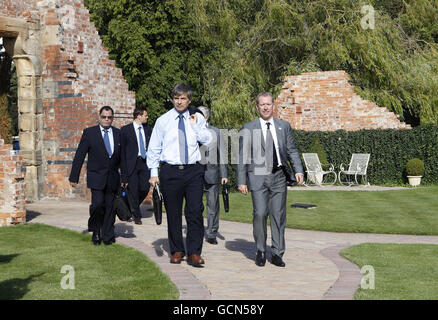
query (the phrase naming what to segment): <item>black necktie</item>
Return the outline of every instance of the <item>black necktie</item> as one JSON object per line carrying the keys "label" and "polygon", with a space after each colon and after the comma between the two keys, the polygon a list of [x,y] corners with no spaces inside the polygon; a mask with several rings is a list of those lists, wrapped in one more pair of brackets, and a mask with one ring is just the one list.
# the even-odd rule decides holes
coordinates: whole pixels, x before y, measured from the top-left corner
{"label": "black necktie", "polygon": [[267,127],[266,140],[266,146],[272,146],[272,154],[273,152],[272,158],[272,162],[271,161],[267,161],[268,165],[268,167],[270,167],[269,164],[273,163],[272,164],[272,167],[274,171],[278,166],[278,161],[275,144],[273,138],[270,128],[271,123],[267,122],[266,123]]}

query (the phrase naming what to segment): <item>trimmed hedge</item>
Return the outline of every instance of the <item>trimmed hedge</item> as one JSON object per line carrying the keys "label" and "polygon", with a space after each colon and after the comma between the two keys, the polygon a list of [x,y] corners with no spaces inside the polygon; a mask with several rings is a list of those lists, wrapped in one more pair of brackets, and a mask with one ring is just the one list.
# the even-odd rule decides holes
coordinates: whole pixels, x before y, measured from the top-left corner
{"label": "trimmed hedge", "polygon": [[294,130],[294,136],[300,153],[309,152],[315,135],[317,135],[327,155],[328,162],[334,164],[337,171],[342,162],[348,166],[352,153],[370,153],[370,159],[368,169],[368,179],[371,184],[399,184],[407,182],[405,167],[408,161],[413,158],[418,158],[424,161],[425,167],[423,182],[428,183],[438,184],[438,126],[434,125],[416,127],[410,130],[401,130],[393,129],[348,131],[340,130],[328,132]]}

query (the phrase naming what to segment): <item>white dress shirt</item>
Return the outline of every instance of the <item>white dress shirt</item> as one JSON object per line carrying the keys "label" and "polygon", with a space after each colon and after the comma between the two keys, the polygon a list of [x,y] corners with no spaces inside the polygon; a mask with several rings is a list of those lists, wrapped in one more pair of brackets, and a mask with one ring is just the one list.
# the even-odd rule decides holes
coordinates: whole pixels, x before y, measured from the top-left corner
{"label": "white dress shirt", "polygon": [[[151,177],[158,177],[158,169],[160,161],[168,163],[172,165],[177,165],[182,164],[180,159],[178,126],[179,120],[179,113],[174,107],[172,109],[157,119],[152,132],[148,148],[147,161],[147,165],[151,170]],[[183,113],[184,119],[188,149],[188,164],[193,164],[201,160],[201,154],[199,150],[198,142],[202,144],[209,144],[212,140],[211,132],[206,127],[206,120],[200,113],[196,113],[197,121],[196,125],[191,125],[189,119],[190,115],[188,109]]]}
{"label": "white dress shirt", "polygon": [[[141,134],[143,139],[144,147],[145,149],[146,147],[146,139],[143,125],[141,123],[140,125],[138,124],[134,121],[133,124],[137,140],[138,150],[138,156],[141,156],[140,146],[139,129],[137,128],[141,127]],[[147,153],[146,154],[147,156]]]}
{"label": "white dress shirt", "polygon": [[267,121],[266,121],[261,118],[259,118],[261,125],[262,130],[265,144],[265,148],[266,146],[266,139],[267,127],[266,123],[268,122],[272,125],[270,125],[270,129],[274,142],[274,143],[276,150],[278,162],[279,167],[280,166],[282,165],[279,150],[279,148],[277,136],[274,122],[273,118],[272,118]]}
{"label": "white dress shirt", "polygon": [[[113,132],[111,127],[110,127],[106,130],[108,130],[108,134],[111,148],[111,154],[115,153],[114,152],[114,143]],[[99,123],[99,126],[101,130],[102,138],[104,138],[105,132],[106,129],[102,126]]]}

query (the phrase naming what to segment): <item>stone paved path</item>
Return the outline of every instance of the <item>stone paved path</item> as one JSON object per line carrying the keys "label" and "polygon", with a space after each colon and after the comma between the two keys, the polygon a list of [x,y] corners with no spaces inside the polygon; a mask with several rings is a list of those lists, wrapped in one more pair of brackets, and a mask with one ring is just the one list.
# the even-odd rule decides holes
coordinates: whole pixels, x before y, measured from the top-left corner
{"label": "stone paved path", "polygon": [[[204,268],[193,268],[184,261],[179,265],[169,264],[166,217],[164,215],[162,225],[156,225],[151,209],[142,205],[143,226],[116,220],[117,243],[131,246],[143,252],[167,274],[180,290],[180,299],[270,300],[297,299],[351,299],[359,284],[361,276],[359,268],[338,255],[341,249],[349,246],[367,242],[390,243],[417,243],[438,244],[438,236],[422,236],[336,233],[290,229],[286,229],[286,252],[283,258],[286,264],[286,268],[279,268],[267,262],[264,268],[257,267],[254,262],[256,250],[252,234],[252,225],[221,220],[218,245],[204,243],[202,256],[207,260]],[[89,204],[84,202],[64,202],[52,200],[45,200],[27,205],[28,221],[32,223],[42,223],[71,229],[86,233]],[[270,244],[270,235],[268,234],[268,247]]]}

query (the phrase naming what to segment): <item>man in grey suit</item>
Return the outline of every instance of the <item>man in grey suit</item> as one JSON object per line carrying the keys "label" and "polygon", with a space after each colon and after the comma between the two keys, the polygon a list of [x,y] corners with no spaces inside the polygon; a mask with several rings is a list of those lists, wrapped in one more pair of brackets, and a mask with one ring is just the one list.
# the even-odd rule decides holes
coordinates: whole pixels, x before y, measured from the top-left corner
{"label": "man in grey suit", "polygon": [[209,124],[210,113],[208,108],[204,106],[197,107],[204,116],[207,122],[207,128],[214,132],[212,143],[206,147],[205,158],[202,162],[205,163],[204,186],[204,191],[206,195],[207,205],[207,221],[206,238],[208,243],[212,244],[216,244],[218,243],[216,239],[219,226],[219,213],[220,209],[219,192],[219,184],[226,184],[228,181],[228,171],[227,160],[225,157],[226,154],[223,149],[223,145],[221,142],[221,135],[219,129]]}
{"label": "man in grey suit", "polygon": [[267,216],[270,215],[271,233],[272,237],[271,250],[272,255],[271,263],[283,268],[285,264],[282,259],[285,249],[284,235],[286,223],[286,206],[287,188],[286,181],[290,172],[288,161],[292,164],[294,170],[297,183],[302,184],[304,180],[303,169],[298,150],[295,144],[290,124],[285,121],[273,118],[273,98],[270,92],[262,92],[257,97],[257,109],[261,117],[245,124],[240,132],[239,153],[239,161],[237,167],[237,182],[239,192],[245,195],[251,190],[253,206],[253,234],[257,248],[256,265],[265,266],[266,258]]}

